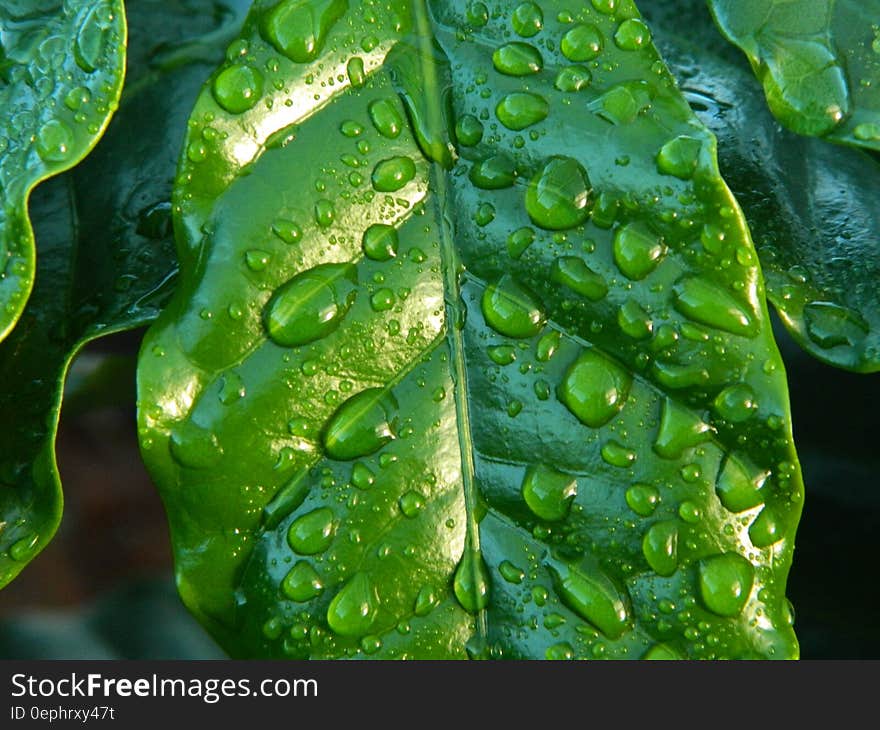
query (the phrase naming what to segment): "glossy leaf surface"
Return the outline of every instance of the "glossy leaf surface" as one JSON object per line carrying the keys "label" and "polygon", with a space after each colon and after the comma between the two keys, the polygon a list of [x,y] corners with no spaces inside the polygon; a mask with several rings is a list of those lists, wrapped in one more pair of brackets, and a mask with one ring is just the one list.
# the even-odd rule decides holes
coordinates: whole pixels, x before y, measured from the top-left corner
{"label": "glossy leaf surface", "polygon": [[29,193],[38,182],[71,167],[84,157],[100,137],[118,103],[124,77],[126,30],[123,0],[4,0],[0,12],[0,162],[0,342],[5,338],[20,316],[33,286],[35,267],[34,237],[27,209]]}
{"label": "glossy leaf surface", "polygon": [[257,2],[233,57],[217,71],[194,110],[174,200],[182,279],[173,300],[147,336],[138,368],[142,451],[169,509],[182,598],[232,655],[270,657],[555,658],[792,657],[798,652],[783,591],[803,495],[790,429],[784,372],[770,331],[758,262],[744,220],[717,170],[714,138],[693,114],[660,60],[632,2],[504,3],[490,12],[481,2],[300,2]]}
{"label": "glossy leaf surface", "polygon": [[232,8],[213,2],[130,0],[127,7],[132,21],[127,91],[104,139],[82,165],[35,191],[32,204],[40,251],[36,287],[18,326],[0,347],[0,430],[7,435],[0,444],[0,586],[7,584],[51,539],[61,518],[62,498],[54,448],[63,385],[70,361],[84,344],[103,335],[144,325],[153,320],[169,297],[176,268],[171,231],[171,189],[177,157],[189,112],[200,87],[238,28]]}
{"label": "glossy leaf surface", "polygon": [[[767,293],[790,332],[810,354],[829,364],[858,372],[876,372],[880,367],[880,205],[880,162],[867,151],[830,145],[821,140],[804,137],[781,128],[766,107],[763,97],[747,66],[732,49],[711,41],[715,32],[709,12],[700,0],[647,0],[641,5],[651,22],[663,54],[689,102],[701,120],[718,136],[721,171],[740,203],[750,224],[766,281]],[[680,17],[687,16],[695,37],[706,40],[696,44],[680,36]]]}
{"label": "glossy leaf surface", "polygon": [[774,114],[786,127],[800,134],[826,137],[832,140],[880,151],[880,0],[708,0],[721,31],[745,53],[763,85],[767,101]]}

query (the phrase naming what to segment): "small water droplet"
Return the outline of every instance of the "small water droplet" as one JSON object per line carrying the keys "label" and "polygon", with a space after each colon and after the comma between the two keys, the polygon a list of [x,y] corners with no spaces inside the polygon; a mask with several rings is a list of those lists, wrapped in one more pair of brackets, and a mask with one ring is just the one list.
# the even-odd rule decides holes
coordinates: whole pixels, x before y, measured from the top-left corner
{"label": "small water droplet", "polygon": [[536,296],[508,275],[504,275],[498,282],[486,288],[481,301],[482,312],[487,324],[502,335],[514,338],[524,338],[531,337],[539,333],[546,321],[543,309]]}
{"label": "small water droplet", "polygon": [[233,114],[239,114],[252,109],[263,95],[263,78],[259,71],[249,66],[237,64],[224,69],[214,80],[212,90],[217,103],[224,109]]}
{"label": "small water droplet", "polygon": [[289,527],[287,535],[288,544],[293,551],[302,555],[314,555],[324,552],[330,545],[335,535],[336,527],[332,510],[323,506],[297,518]]}
{"label": "small water droplet", "polygon": [[758,409],[757,397],[754,391],[747,383],[737,383],[722,390],[714,400],[714,408],[720,417],[733,423],[741,423],[746,421],[754,415]]}
{"label": "small water droplet", "polygon": [[422,617],[428,615],[440,602],[434,589],[430,586],[422,586],[417,595],[414,606],[414,612],[416,616]]}
{"label": "small water droplet", "polygon": [[464,115],[458,121],[456,125],[456,138],[461,145],[470,147],[478,145],[482,139],[484,132],[484,128],[481,122],[473,115]]}
{"label": "small water droplet", "polygon": [[408,518],[416,518],[425,506],[425,501],[423,495],[415,491],[411,490],[403,494],[398,501],[399,506],[402,514]]}
{"label": "small water droplet", "polygon": [[505,581],[512,584],[521,584],[525,577],[525,572],[520,568],[509,561],[505,559],[499,566],[499,572]]}
{"label": "small water droplet", "polygon": [[400,190],[413,180],[417,172],[415,164],[411,158],[403,156],[398,156],[381,161],[375,167],[372,174],[372,183],[375,190],[379,192],[395,192]]}
{"label": "small water droplet", "polygon": [[625,498],[628,505],[637,515],[644,517],[648,517],[653,514],[660,500],[659,492],[655,486],[644,484],[634,484],[625,492]]}
{"label": "small water droplet", "polygon": [[358,56],[354,56],[347,62],[347,75],[352,86],[359,87],[364,84],[366,76],[364,62],[362,58]]}
{"label": "small water droplet", "polygon": [[497,346],[488,347],[488,354],[491,360],[496,364],[502,366],[508,365],[512,363],[516,360],[516,349],[510,345],[501,345]]}
{"label": "small water droplet", "polygon": [[561,42],[561,49],[564,56],[572,62],[581,62],[593,60],[601,53],[603,45],[603,35],[597,26],[589,24],[578,24],[567,31]]}
{"label": "small water droplet", "polygon": [[98,69],[111,36],[111,22],[114,17],[106,12],[106,7],[99,5],[94,5],[92,10],[86,14],[78,30],[74,50],[74,57],[77,64],[82,70],[88,73],[92,73]]}
{"label": "small water droplet", "polygon": [[375,482],[375,474],[366,465],[361,462],[357,462],[353,465],[351,480],[353,485],[357,488],[363,490],[369,489]]}
{"label": "small water droplet", "polygon": [[305,561],[298,561],[288,573],[282,582],[281,587],[282,593],[288,598],[296,602],[306,602],[320,595],[323,590],[323,583],[312,565]]}
{"label": "small water droplet", "polygon": [[631,375],[621,366],[592,349],[584,350],[567,371],[560,389],[559,398],[568,409],[583,423],[593,428],[598,428],[604,425],[620,411],[626,403],[632,381]]}
{"label": "small water droplet", "polygon": [[539,50],[530,44],[516,41],[500,46],[493,54],[493,63],[496,70],[500,73],[512,76],[526,76],[540,72],[543,67],[543,59]]}
{"label": "small water droplet", "polygon": [[547,118],[550,110],[549,104],[545,98],[537,94],[529,92],[514,92],[504,97],[496,107],[496,115],[503,125],[512,131],[520,131],[536,124]]}
{"label": "small water droplet", "polygon": [[763,508],[749,529],[749,536],[754,546],[760,548],[766,548],[780,541],[784,536],[781,521],[776,511],[772,507],[768,506]]}

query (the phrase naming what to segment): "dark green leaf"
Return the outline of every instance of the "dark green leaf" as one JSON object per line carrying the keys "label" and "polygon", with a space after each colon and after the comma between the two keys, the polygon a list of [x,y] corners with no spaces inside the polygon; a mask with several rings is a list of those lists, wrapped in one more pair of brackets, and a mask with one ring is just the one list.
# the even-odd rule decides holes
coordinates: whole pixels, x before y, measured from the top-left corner
{"label": "dark green leaf", "polygon": [[[649,0],[644,3],[664,54],[685,95],[703,122],[718,136],[721,168],[750,224],[766,279],[767,293],[790,331],[804,348],[824,362],[859,372],[880,371],[880,214],[880,162],[866,151],[829,145],[821,140],[802,137],[781,128],[767,109],[762,95],[743,60],[711,40],[715,33],[709,12],[699,0],[683,3],[679,0]],[[688,17],[692,37],[703,39],[697,44],[678,35],[682,15]]]}
{"label": "dark green leaf", "polygon": [[0,587],[12,579],[53,536],[61,515],[62,499],[53,450],[63,383],[70,360],[84,344],[100,336],[150,323],[168,298],[176,269],[171,233],[170,194],[179,147],[188,114],[199,88],[239,25],[229,7],[204,0],[139,0],[128,2],[133,31],[129,61],[129,84],[119,111],[100,145],[80,167],[40,188],[32,198],[40,250],[36,288],[18,326],[0,348],[0,431],[7,435],[0,445]]}
{"label": "dark green leaf", "polygon": [[757,260],[744,220],[717,170],[714,138],[696,119],[661,62],[632,2],[492,4],[462,2],[284,2],[258,2],[243,29],[240,51],[218,70],[193,111],[186,145],[204,144],[205,155],[184,156],[175,195],[181,278],[175,297],[146,337],[139,366],[141,448],[170,514],[181,596],[230,653],[238,657],[790,657],[798,654],[784,590],[803,493],[791,436],[785,378],[770,328]]}
{"label": "dark green leaf", "polygon": [[800,134],[826,137],[834,141],[880,150],[880,0],[709,0],[709,5],[722,32],[745,53],[764,87],[767,102],[775,115],[788,128]]}
{"label": "dark green leaf", "polygon": [[34,237],[26,206],[31,191],[39,182],[75,165],[90,151],[100,137],[118,103],[124,76],[126,33],[123,0],[5,0],[0,8],[0,217],[0,342],[4,339],[20,317],[34,284],[35,260]]}

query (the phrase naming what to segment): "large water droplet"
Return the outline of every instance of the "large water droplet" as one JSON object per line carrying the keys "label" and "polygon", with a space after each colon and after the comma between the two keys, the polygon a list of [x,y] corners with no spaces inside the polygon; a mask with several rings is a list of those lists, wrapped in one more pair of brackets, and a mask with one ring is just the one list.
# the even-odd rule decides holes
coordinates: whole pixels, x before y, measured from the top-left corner
{"label": "large water droplet", "polygon": [[542,306],[535,295],[508,275],[504,275],[498,282],[487,287],[481,301],[481,309],[487,324],[502,335],[515,338],[527,338],[538,334],[546,321]]}
{"label": "large water droplet", "polygon": [[597,570],[589,570],[557,562],[547,565],[552,575],[555,589],[563,603],[585,620],[592,624],[610,639],[619,638],[628,627],[629,619],[627,609],[617,589],[608,577]]}
{"label": "large water droplet", "polygon": [[382,224],[375,224],[368,227],[363,236],[362,244],[365,255],[369,258],[378,261],[388,261],[397,255],[399,244],[398,232],[393,226]]}
{"label": "large water droplet", "polygon": [[327,612],[327,620],[330,627],[334,632],[342,636],[353,637],[360,637],[369,633],[378,612],[379,601],[377,593],[368,576],[363,573],[357,573],[343,587],[330,603]]}
{"label": "large water droplet", "polygon": [[628,51],[633,51],[638,50],[648,45],[651,40],[651,34],[649,29],[643,21],[637,18],[631,18],[625,20],[619,25],[614,37],[616,45],[623,50]]}
{"label": "large water droplet", "polygon": [[509,188],[514,184],[516,177],[516,170],[514,161],[506,154],[498,154],[487,158],[475,164],[472,168],[469,176],[472,183],[479,188],[489,190],[495,190]]}
{"label": "large water droplet", "polygon": [[285,0],[273,8],[265,17],[262,28],[265,38],[280,52],[295,62],[304,63],[315,59],[320,52],[332,27],[345,13],[348,5],[347,0]]}
{"label": "large water droplet", "polygon": [[333,511],[325,506],[314,510],[297,518],[290,526],[287,535],[288,545],[297,553],[303,555],[314,555],[324,552],[332,542],[336,528]]}
{"label": "large water droplet", "polygon": [[536,35],[542,30],[544,22],[544,17],[540,6],[533,2],[524,2],[516,7],[511,17],[511,23],[514,30],[520,37],[530,38]]}
{"label": "large water droplet", "polygon": [[68,125],[60,120],[52,119],[41,127],[36,137],[36,148],[39,155],[45,162],[63,162],[70,157],[74,140],[74,134]]}
{"label": "large water droplet", "polygon": [[529,92],[514,92],[504,97],[496,108],[496,115],[503,125],[512,131],[520,131],[540,122],[547,118],[550,108],[546,99],[540,95]]}
{"label": "large water droplet", "polygon": [[523,498],[532,512],[541,519],[549,521],[558,521],[563,519],[569,514],[572,502],[577,494],[577,482],[575,477],[543,464],[531,466],[526,472],[521,488]]}
{"label": "large water droplet", "polygon": [[692,137],[682,135],[675,138],[663,146],[657,156],[657,166],[659,172],[677,177],[686,180],[692,178],[696,170],[702,145],[701,141]]}
{"label": "large water droplet", "polygon": [[722,390],[714,400],[714,408],[720,417],[733,423],[741,423],[752,417],[758,409],[757,397],[754,391],[747,383],[737,383]]}
{"label": "large water droplet", "polygon": [[622,273],[630,279],[637,281],[644,279],[649,274],[654,271],[664,256],[666,249],[659,237],[646,225],[642,223],[631,223],[619,228],[614,236],[613,249],[615,262]]}
{"label": "large water droplet", "polygon": [[395,438],[395,421],[398,404],[393,394],[384,388],[370,388],[359,393],[345,401],[337,410],[328,422],[323,435],[324,447],[331,458],[339,460],[351,460],[373,454]]}
{"label": "large water droplet", "polygon": [[369,113],[372,123],[380,134],[390,139],[396,139],[400,134],[404,125],[404,120],[402,115],[398,109],[398,105],[394,101],[387,99],[382,99],[372,102],[369,106]]}
{"label": "large water droplet", "polygon": [[624,333],[633,338],[639,340],[649,338],[653,330],[653,323],[649,314],[638,302],[633,299],[628,299],[619,309],[617,318],[618,324]]}
{"label": "large water droplet", "polygon": [[687,277],[678,281],[674,288],[674,306],[678,311],[696,322],[723,330],[732,334],[753,337],[756,333],[754,322],[745,309],[733,296],[719,286],[703,278],[695,277]]}
{"label": "large water droplet", "polygon": [[460,118],[456,124],[456,138],[461,145],[470,147],[475,146],[481,141],[484,133],[484,128],[481,122],[474,115],[465,115]]}
{"label": "large water droplet", "polygon": [[670,520],[656,523],[650,527],[643,538],[642,547],[643,555],[650,566],[659,576],[671,576],[678,568],[678,539],[679,531],[677,522]]}
{"label": "large water droplet", "polygon": [[288,573],[282,582],[281,587],[282,593],[291,600],[298,602],[306,602],[320,595],[323,590],[323,583],[312,565],[305,561],[298,561]]}
{"label": "large water droplet", "polygon": [[583,352],[567,371],[559,391],[559,398],[568,409],[583,423],[595,429],[604,425],[621,410],[626,402],[632,381],[631,375],[621,366],[600,354],[595,349],[588,349]]}
{"label": "large water droplet", "polygon": [[642,656],[642,660],[669,661],[677,661],[683,658],[678,652],[667,644],[660,643],[653,646]]}
{"label": "large water droplet", "polygon": [[466,548],[462,557],[456,569],[453,582],[453,588],[456,598],[463,608],[470,613],[476,613],[484,609],[488,606],[490,598],[490,576],[481,552]]}
{"label": "large water droplet", "polygon": [[588,87],[592,80],[592,75],[589,69],[583,66],[569,66],[560,70],[555,81],[555,87],[560,91],[567,93],[572,93],[580,91]]}
{"label": "large water droplet", "polygon": [[545,163],[530,182],[526,195],[526,209],[533,222],[540,227],[550,230],[564,230],[576,227],[584,223],[589,218],[592,187],[586,170],[574,159],[567,157],[552,157]]}
{"label": "large water droplet", "polygon": [[625,492],[625,498],[628,505],[634,512],[640,516],[645,517],[651,516],[654,512],[660,500],[659,492],[657,488],[648,484],[634,484]]}
{"label": "large water droplet", "polygon": [[415,615],[420,617],[428,615],[440,602],[434,590],[431,586],[422,586],[415,600],[414,611]]}
{"label": "large water droplet", "polygon": [[336,330],[353,303],[356,295],[357,270],[352,264],[322,264],[298,275],[278,289],[266,306],[263,317],[269,337],[277,344],[288,347],[300,346],[327,336]]}
{"label": "large water droplet", "polygon": [[493,54],[493,64],[500,73],[512,76],[525,76],[538,73],[543,67],[543,59],[538,49],[531,45],[526,43],[515,41],[499,47]]}
{"label": "large water droplet", "polygon": [[776,543],[784,537],[782,522],[776,510],[769,506],[761,510],[761,511],[749,529],[749,536],[754,546],[760,548],[766,548]]}
{"label": "large water droplet", "polygon": [[604,298],[608,292],[608,286],[603,277],[591,269],[581,258],[572,256],[556,258],[551,268],[551,276],[552,280],[565,286],[591,301],[595,302]]}
{"label": "large water droplet", "polygon": [[654,443],[654,449],[660,456],[670,459],[677,459],[688,449],[703,443],[712,437],[713,429],[689,409],[667,397],[663,402],[660,425],[657,437]]}
{"label": "large water droplet", "polygon": [[701,560],[699,566],[699,577],[700,593],[706,608],[722,617],[734,617],[739,615],[747,602],[754,582],[754,568],[746,558],[734,553],[725,553]]}
{"label": "large water droplet", "polygon": [[372,174],[372,183],[375,190],[379,192],[395,192],[406,186],[416,176],[416,165],[410,157],[399,156],[381,161],[376,165]]}
{"label": "large water droplet", "polygon": [[716,491],[723,506],[733,512],[741,512],[762,504],[764,500],[760,491],[768,477],[767,473],[748,466],[746,462],[735,456],[731,455],[725,459],[720,469],[716,484]]}
{"label": "large water droplet", "polygon": [[578,62],[590,61],[597,57],[601,52],[603,45],[603,37],[601,31],[595,25],[587,24],[578,24],[566,32],[561,43],[561,49],[564,56],[571,61]]}
{"label": "large water droplet", "polygon": [[112,16],[108,17],[107,8],[99,4],[95,4],[87,14],[78,30],[74,50],[74,57],[77,64],[80,68],[88,73],[92,73],[99,67],[109,39]]}
{"label": "large water droplet", "polygon": [[240,114],[254,107],[263,94],[263,77],[260,72],[249,66],[237,64],[224,69],[214,80],[212,90],[217,103],[228,112],[235,114]]}

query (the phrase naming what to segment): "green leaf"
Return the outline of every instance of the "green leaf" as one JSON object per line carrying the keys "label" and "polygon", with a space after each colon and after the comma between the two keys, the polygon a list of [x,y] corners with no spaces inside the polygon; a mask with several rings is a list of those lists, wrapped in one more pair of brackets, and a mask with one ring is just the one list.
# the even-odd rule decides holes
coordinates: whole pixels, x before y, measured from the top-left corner
{"label": "green leaf", "polygon": [[769,325],[757,259],[739,208],[717,172],[714,138],[694,116],[660,60],[632,2],[561,3],[486,5],[461,2],[257,2],[244,27],[238,53],[217,71],[192,112],[187,145],[204,144],[204,160],[183,156],[174,200],[182,278],[173,300],[145,338],[138,373],[141,447],[169,513],[182,599],[234,657],[790,657],[798,654],[784,590],[804,490],[791,438],[785,377]]}
{"label": "green leaf", "polygon": [[10,581],[51,539],[61,518],[62,498],[54,448],[63,385],[70,361],[87,342],[111,333],[143,326],[153,320],[169,297],[176,271],[171,232],[171,189],[177,157],[189,110],[211,68],[223,57],[223,50],[239,26],[231,7],[211,2],[140,0],[128,2],[133,31],[130,45],[128,85],[119,110],[101,143],[82,165],[36,190],[32,206],[40,247],[36,287],[18,326],[0,346],[0,431],[7,435],[0,444],[0,587]]}
{"label": "green leaf", "polygon": [[[764,103],[763,97],[741,57],[710,41],[716,32],[708,11],[700,1],[649,0],[642,4],[655,29],[663,52],[684,93],[702,121],[718,136],[721,168],[749,220],[766,280],[767,294],[796,340],[811,354],[826,363],[858,372],[877,372],[880,368],[880,219],[877,213],[880,196],[880,162],[868,152],[830,145],[821,140],[803,137],[780,128]],[[704,39],[698,44],[681,37],[677,31],[682,16],[687,17],[692,37]]]}
{"label": "green leaf", "polygon": [[87,155],[103,132],[118,103],[124,76],[126,28],[123,0],[7,0],[0,9],[0,211],[0,342],[4,339],[20,317],[33,287],[35,267],[34,235],[26,208],[31,190],[41,181],[73,166]]}
{"label": "green leaf", "polygon": [[709,0],[709,5],[723,34],[744,52],[764,87],[767,102],[774,114],[786,127],[800,134],[825,137],[833,141],[880,150],[880,0]]}

